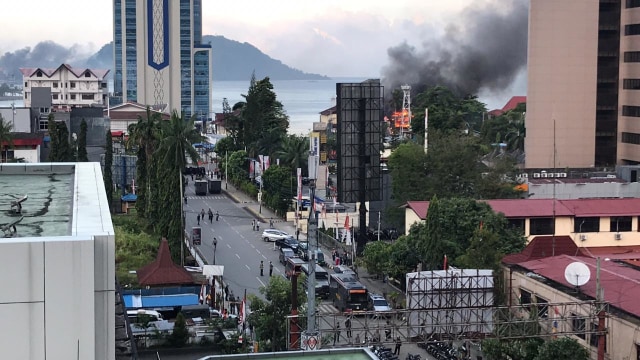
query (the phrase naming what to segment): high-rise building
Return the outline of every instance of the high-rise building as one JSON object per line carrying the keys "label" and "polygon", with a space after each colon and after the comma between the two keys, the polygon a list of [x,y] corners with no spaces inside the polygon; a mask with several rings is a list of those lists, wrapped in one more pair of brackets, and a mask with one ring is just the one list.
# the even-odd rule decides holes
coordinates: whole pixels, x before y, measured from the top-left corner
{"label": "high-rise building", "polygon": [[527,168],[585,168],[640,163],[640,91],[640,6],[640,0],[532,0],[530,4],[528,58],[528,79],[525,152]]}
{"label": "high-rise building", "polygon": [[183,112],[186,117],[195,115],[200,119],[208,119],[211,113],[212,65],[212,50],[210,45],[202,43],[202,0],[114,0],[114,96],[111,104],[115,105],[126,102],[135,102],[145,105],[167,105],[163,110]]}

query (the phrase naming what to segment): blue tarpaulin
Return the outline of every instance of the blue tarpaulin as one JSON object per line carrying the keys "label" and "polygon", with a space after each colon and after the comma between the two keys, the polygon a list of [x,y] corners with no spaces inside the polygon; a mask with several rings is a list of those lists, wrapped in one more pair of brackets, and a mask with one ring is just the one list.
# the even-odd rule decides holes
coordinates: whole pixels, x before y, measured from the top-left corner
{"label": "blue tarpaulin", "polygon": [[133,202],[137,201],[137,195],[129,193],[130,194],[125,194],[125,195],[121,197],[121,201],[129,202]]}
{"label": "blue tarpaulin", "polygon": [[196,148],[202,148],[209,149],[213,150],[215,147],[215,145],[210,143],[204,142],[200,143],[197,143],[193,144],[193,147]]}
{"label": "blue tarpaulin", "polygon": [[196,294],[179,294],[177,295],[169,295],[147,296],[123,295],[125,307],[129,309],[146,308],[154,308],[171,307],[193,305],[199,305],[199,296]]}

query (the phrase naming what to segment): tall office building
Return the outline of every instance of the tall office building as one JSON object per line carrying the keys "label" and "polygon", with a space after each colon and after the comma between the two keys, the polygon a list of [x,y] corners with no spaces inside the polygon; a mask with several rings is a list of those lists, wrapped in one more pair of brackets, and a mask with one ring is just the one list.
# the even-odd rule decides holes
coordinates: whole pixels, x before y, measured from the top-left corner
{"label": "tall office building", "polygon": [[526,167],[531,169],[550,168],[583,168],[640,163],[640,63],[640,0],[531,0],[529,20],[528,79],[525,150],[526,154]]}
{"label": "tall office building", "polygon": [[212,67],[212,50],[210,45],[202,43],[202,0],[114,0],[114,95],[112,105],[130,101],[146,105],[166,105],[165,111],[176,110],[183,113],[188,117],[195,115],[200,119],[210,117],[211,109]]}

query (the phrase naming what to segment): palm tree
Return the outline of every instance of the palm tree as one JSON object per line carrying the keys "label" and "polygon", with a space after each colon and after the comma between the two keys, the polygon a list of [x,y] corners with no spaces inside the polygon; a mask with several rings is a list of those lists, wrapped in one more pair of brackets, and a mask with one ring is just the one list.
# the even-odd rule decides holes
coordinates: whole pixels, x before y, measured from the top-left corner
{"label": "palm tree", "polygon": [[138,189],[141,189],[138,193],[138,213],[143,216],[147,215],[147,211],[151,206],[151,191],[153,158],[153,154],[157,146],[158,138],[160,129],[161,115],[157,112],[153,112],[148,106],[146,109],[146,117],[138,116],[138,122],[129,126],[128,131],[130,135],[128,142],[128,146],[135,145],[138,149],[137,174]]}
{"label": "palm tree", "polygon": [[180,171],[186,167],[186,155],[195,163],[199,158],[198,152],[194,149],[193,144],[202,142],[203,138],[194,126],[194,117],[187,122],[174,110],[169,121],[162,124],[162,136],[158,150],[161,157],[160,162],[168,168],[177,169]]}
{"label": "palm tree", "polygon": [[13,135],[12,131],[13,127],[10,123],[5,121],[0,114],[0,144],[2,144],[5,150],[5,162],[8,162],[8,148],[11,147],[13,148]]}
{"label": "palm tree", "polygon": [[296,168],[306,168],[308,161],[308,155],[309,143],[308,138],[296,135],[289,135],[283,139],[283,140],[280,144],[280,148],[275,152],[275,156],[280,159],[280,165],[291,167],[292,171],[296,171]]}

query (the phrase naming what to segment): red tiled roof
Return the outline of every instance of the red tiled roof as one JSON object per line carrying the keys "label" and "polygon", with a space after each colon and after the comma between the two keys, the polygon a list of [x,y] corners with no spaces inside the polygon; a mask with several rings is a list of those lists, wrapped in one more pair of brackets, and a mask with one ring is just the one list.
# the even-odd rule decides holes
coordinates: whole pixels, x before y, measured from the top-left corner
{"label": "red tiled roof", "polygon": [[77,77],[81,77],[82,74],[87,70],[99,80],[103,80],[110,71],[111,70],[105,69],[74,68],[67,64],[63,64],[56,68],[21,68],[19,69],[24,76],[30,77],[38,70],[42,71],[42,73],[48,77],[50,77],[63,67],[67,68],[67,69]]}
{"label": "red tiled roof", "polygon": [[585,256],[594,257],[608,258],[612,260],[622,260],[627,261],[631,260],[636,261],[640,260],[640,246],[604,246],[600,247],[592,247],[582,248],[583,252]]}
{"label": "red tiled roof", "polygon": [[[543,199],[513,199],[479,200],[486,202],[496,213],[502,213],[508,218],[543,217],[558,216],[594,217],[599,216],[640,216],[640,198],[618,198],[614,199],[585,199],[565,200]],[[405,205],[412,209],[422,220],[426,219],[429,203],[429,201],[410,201]]]}
{"label": "red tiled roof", "polygon": [[335,106],[333,106],[320,112],[320,114],[325,116],[333,114],[335,114],[337,110],[337,107]]}
{"label": "red tiled roof", "polygon": [[514,109],[520,104],[522,103],[526,103],[526,96],[513,96],[505,105],[501,110],[503,113]]}
{"label": "red tiled roof", "polygon": [[111,131],[111,136],[114,137],[120,137],[125,133],[122,131]]}
{"label": "red tiled roof", "polygon": [[555,236],[555,240],[553,236],[536,236],[520,253],[510,254],[503,257],[502,262],[506,264],[517,264],[528,261],[552,256],[552,254],[559,255],[569,255],[574,256],[578,254],[582,255],[581,249],[578,248],[570,236]]}
{"label": "red tiled roof", "polygon": [[[600,280],[601,285],[604,290],[604,301],[615,307],[640,318],[640,275],[640,271],[619,264],[612,261],[601,261]],[[519,263],[518,265],[525,269],[545,277],[550,280],[570,288],[574,287],[566,281],[564,274],[566,266],[573,262],[579,261],[588,266],[591,272],[590,280],[586,284],[580,288],[581,292],[593,298],[596,298],[596,259],[587,257],[579,257],[564,255],[551,257]]]}
{"label": "red tiled roof", "polygon": [[139,284],[145,286],[170,285],[192,284],[194,282],[192,276],[183,268],[175,264],[172,260],[167,239],[162,238],[156,260],[137,270],[137,275]]}

